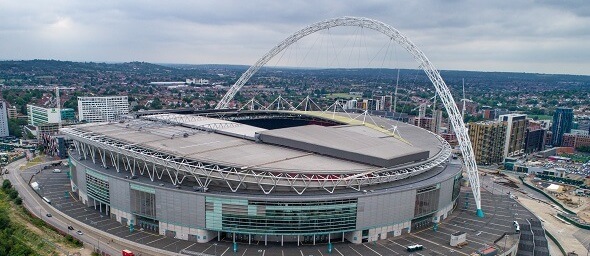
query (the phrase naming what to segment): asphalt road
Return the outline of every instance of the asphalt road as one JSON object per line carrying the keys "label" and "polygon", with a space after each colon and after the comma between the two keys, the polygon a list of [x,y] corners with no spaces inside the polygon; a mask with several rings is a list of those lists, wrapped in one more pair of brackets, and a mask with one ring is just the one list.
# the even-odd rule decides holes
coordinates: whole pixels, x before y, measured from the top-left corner
{"label": "asphalt road", "polygon": [[[23,205],[35,215],[63,232],[68,233],[80,240],[87,246],[91,248],[97,248],[109,255],[120,255],[122,250],[128,248],[136,248],[136,247],[112,236],[113,242],[105,243],[110,239],[102,235],[89,225],[73,220],[68,216],[57,210],[49,204],[45,203],[39,195],[34,192],[28,184],[28,179],[24,180],[20,174],[25,174],[32,175],[41,167],[33,167],[23,172],[19,171],[19,167],[27,162],[23,159],[12,163],[6,167],[9,171],[7,177],[18,191],[20,196],[23,200]],[[142,248],[147,252],[142,255],[160,255],[157,253],[150,253],[150,249]],[[76,229],[70,232],[67,227],[71,225]],[[83,232],[82,236],[75,232],[79,230]],[[50,213],[53,217],[47,217],[46,213]]]}

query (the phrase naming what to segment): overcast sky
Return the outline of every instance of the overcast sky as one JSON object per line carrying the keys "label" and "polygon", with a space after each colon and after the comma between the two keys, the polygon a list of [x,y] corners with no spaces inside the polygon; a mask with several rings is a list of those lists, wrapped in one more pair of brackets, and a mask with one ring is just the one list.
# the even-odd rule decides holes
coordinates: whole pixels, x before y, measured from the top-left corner
{"label": "overcast sky", "polygon": [[472,1],[453,0],[437,1],[401,1],[387,0],[381,1],[351,0],[323,1],[319,0],[269,1],[244,0],[240,1],[196,1],[182,0],[148,1],[106,0],[97,1],[33,0],[0,0],[0,59],[56,59],[60,60],[121,62],[142,61],[157,63],[220,64],[252,64],[274,46],[292,33],[314,22],[342,16],[360,16],[379,20],[396,28],[411,39],[439,69],[579,74],[590,75],[590,1],[586,0],[522,0]]}

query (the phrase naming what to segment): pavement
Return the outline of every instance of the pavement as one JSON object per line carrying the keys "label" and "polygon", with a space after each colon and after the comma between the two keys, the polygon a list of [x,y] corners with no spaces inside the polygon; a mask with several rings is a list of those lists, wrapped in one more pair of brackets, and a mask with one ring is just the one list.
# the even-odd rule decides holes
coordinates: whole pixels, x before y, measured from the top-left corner
{"label": "pavement", "polygon": [[[555,236],[566,252],[576,252],[579,254],[589,253],[590,245],[590,231],[578,228],[556,217],[561,210],[553,207],[554,204],[547,199],[544,195],[523,185],[518,178],[518,174],[508,174],[507,178],[514,181],[518,184],[519,188],[515,189],[500,186],[500,188],[496,187],[496,190],[502,190],[502,192],[511,191],[512,194],[518,197],[517,202],[526,208],[535,213],[537,217],[541,220],[544,228],[549,232]],[[500,178],[493,175],[481,176],[484,184],[492,179],[499,181],[505,180],[504,178]],[[556,246],[550,246],[550,251],[551,255],[562,255]]]}
{"label": "pavement", "polygon": [[[452,215],[441,224],[436,232],[431,227],[401,236],[359,245],[333,241],[333,251],[328,253],[327,244],[309,245],[299,245],[287,243],[283,246],[278,243],[270,242],[266,247],[262,244],[238,244],[238,252],[233,252],[231,241],[215,240],[204,244],[162,236],[146,230],[137,230],[130,232],[129,228],[102,214],[99,210],[76,201],[77,196],[71,193],[65,167],[61,173],[52,173],[53,167],[41,171],[41,167],[34,167],[21,172],[11,171],[11,180],[19,182],[21,194],[25,193],[24,202],[42,216],[47,212],[53,214],[51,218],[41,217],[46,221],[68,233],[67,226],[72,225],[77,230],[81,230],[84,235],[73,235],[109,255],[120,255],[121,249],[130,249],[138,255],[160,255],[156,250],[166,250],[171,255],[177,253],[184,255],[270,255],[293,256],[355,255],[370,256],[401,255],[468,255],[483,247],[491,244],[505,233],[515,231],[512,223],[515,219],[520,222],[533,217],[532,213],[512,199],[500,188],[490,189],[494,194],[482,189],[482,201],[483,209],[486,214],[484,218],[475,217],[475,205],[469,188],[462,188],[456,208]],[[467,233],[468,244],[461,249],[449,246],[450,234],[461,231]],[[424,250],[411,253],[406,252],[406,246],[417,243],[424,245]],[[40,195],[35,194],[27,184],[30,178],[40,184]],[[41,196],[51,198],[51,206],[42,201]]]}

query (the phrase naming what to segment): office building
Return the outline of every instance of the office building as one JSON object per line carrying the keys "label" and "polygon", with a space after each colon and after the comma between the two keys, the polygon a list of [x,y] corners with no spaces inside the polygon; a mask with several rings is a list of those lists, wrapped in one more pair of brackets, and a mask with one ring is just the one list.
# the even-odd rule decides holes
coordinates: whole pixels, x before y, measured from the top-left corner
{"label": "office building", "polygon": [[562,142],[563,134],[566,133],[570,133],[572,128],[573,118],[573,109],[569,108],[557,108],[553,116],[552,132],[552,136],[551,145],[556,146],[561,146]]}
{"label": "office building", "polygon": [[502,162],[504,158],[504,146],[506,138],[506,122],[496,121],[482,121],[484,122],[470,123],[468,132],[471,140],[476,160],[478,164],[488,165]]}
{"label": "office building", "polygon": [[63,108],[65,109],[61,109],[61,119],[64,123],[65,122],[71,123],[76,121],[75,114],[75,110],[71,108]]}
{"label": "office building", "polygon": [[58,124],[61,120],[61,111],[57,108],[45,108],[29,104],[27,105],[28,121],[29,125],[37,126],[45,124]]}
{"label": "office building", "polygon": [[511,157],[520,155],[524,154],[525,150],[526,134],[526,130],[528,126],[528,121],[525,114],[507,114],[499,116],[499,121],[506,122],[507,128],[506,132],[506,136],[504,147],[504,157]]}
{"label": "office building", "polygon": [[78,109],[79,121],[94,122],[106,122],[115,121],[119,119],[121,115],[125,115],[129,113],[129,105],[127,96],[110,96],[108,97],[78,97]]}
{"label": "office building", "polygon": [[0,101],[0,137],[4,137],[9,136],[8,119],[7,105],[6,102],[2,101]]}

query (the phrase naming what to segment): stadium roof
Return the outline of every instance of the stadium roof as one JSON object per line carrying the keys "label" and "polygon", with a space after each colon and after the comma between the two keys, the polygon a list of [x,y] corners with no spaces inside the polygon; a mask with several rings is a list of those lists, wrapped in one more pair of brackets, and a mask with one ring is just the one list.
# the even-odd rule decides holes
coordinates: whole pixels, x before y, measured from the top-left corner
{"label": "stadium roof", "polygon": [[[425,159],[433,156],[441,150],[441,143],[435,136],[424,130],[410,125],[375,117],[375,121],[382,127],[388,127],[395,123],[406,142],[392,137],[372,128],[360,125],[345,125],[328,127],[314,126],[302,126],[283,129],[269,130],[221,119],[202,116],[170,114],[153,115],[119,123],[96,123],[76,126],[75,128],[126,143],[199,161],[241,168],[318,174],[357,173],[361,171],[368,171]],[[254,141],[258,132],[260,141]]]}

